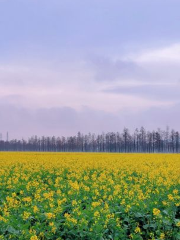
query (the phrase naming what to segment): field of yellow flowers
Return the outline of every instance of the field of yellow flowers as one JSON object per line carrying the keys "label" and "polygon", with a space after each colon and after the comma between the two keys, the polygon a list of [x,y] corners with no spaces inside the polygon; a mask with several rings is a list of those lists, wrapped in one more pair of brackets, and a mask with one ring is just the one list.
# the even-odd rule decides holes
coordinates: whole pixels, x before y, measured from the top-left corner
{"label": "field of yellow flowers", "polygon": [[41,240],[63,240],[118,240],[133,239],[137,240],[144,239],[180,239],[180,155],[176,154],[144,154],[68,153],[0,153],[0,239]]}

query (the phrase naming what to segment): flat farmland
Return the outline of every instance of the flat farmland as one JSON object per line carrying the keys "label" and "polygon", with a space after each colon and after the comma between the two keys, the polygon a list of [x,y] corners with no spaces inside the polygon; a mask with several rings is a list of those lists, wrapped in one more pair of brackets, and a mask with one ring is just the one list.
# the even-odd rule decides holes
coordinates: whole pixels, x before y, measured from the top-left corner
{"label": "flat farmland", "polygon": [[2,152],[0,154],[0,239],[43,240],[49,239],[56,240],[69,240],[73,239],[92,240],[118,240],[133,239],[137,240],[144,239],[180,239],[180,155],[176,154],[120,154],[98,153],[44,153],[26,152],[22,153]]}

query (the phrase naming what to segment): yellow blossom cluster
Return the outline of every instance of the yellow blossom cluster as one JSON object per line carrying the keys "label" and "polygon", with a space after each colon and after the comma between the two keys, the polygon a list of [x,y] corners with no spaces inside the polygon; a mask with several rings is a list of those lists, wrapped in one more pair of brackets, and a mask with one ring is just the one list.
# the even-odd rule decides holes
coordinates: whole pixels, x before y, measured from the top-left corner
{"label": "yellow blossom cluster", "polygon": [[53,240],[72,239],[92,240],[107,239],[119,240],[134,239],[147,239],[151,240],[156,239],[180,239],[180,155],[176,154],[135,154],[81,153],[38,153],[30,152],[24,153],[2,152],[0,155],[0,239],[39,240],[44,240],[49,239]]}

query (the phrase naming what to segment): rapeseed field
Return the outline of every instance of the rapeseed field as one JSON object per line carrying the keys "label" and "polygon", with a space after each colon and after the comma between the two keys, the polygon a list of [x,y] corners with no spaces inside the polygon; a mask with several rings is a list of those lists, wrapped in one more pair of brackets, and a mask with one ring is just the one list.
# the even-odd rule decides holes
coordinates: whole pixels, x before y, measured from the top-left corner
{"label": "rapeseed field", "polygon": [[51,239],[52,240],[118,240],[133,239],[137,240],[144,239],[180,239],[180,155],[176,154],[132,154],[64,153],[30,153],[0,153],[0,239],[41,240]]}

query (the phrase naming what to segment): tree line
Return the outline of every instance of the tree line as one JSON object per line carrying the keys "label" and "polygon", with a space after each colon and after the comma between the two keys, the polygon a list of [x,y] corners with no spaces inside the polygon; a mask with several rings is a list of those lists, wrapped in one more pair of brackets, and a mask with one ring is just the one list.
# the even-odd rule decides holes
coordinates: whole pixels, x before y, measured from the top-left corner
{"label": "tree line", "polygon": [[8,141],[0,140],[0,151],[28,151],[51,152],[116,152],[129,153],[133,152],[142,153],[180,153],[180,132],[173,130],[169,130],[169,127],[165,130],[158,129],[157,131],[146,131],[144,127],[139,128],[141,129],[137,129],[132,133],[126,128],[121,132],[111,132],[99,134],[83,134],[79,132],[76,136],[64,137],[49,137],[41,136],[43,137],[34,136],[26,140],[18,140],[16,139]]}

